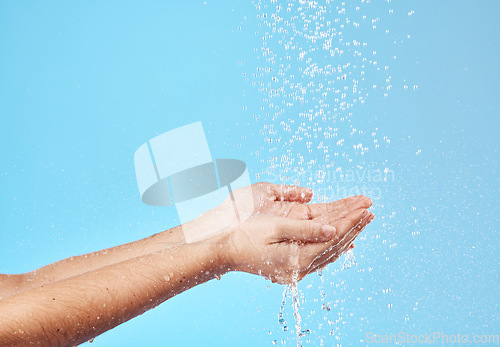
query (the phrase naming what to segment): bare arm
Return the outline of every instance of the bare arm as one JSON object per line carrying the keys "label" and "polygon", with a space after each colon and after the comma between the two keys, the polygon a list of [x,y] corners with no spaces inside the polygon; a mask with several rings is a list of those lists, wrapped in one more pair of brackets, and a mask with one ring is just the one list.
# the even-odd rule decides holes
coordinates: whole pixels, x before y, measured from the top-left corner
{"label": "bare arm", "polygon": [[371,220],[368,213],[361,209],[351,213],[345,218],[330,225],[307,220],[295,221],[282,217],[261,215],[253,217],[225,233],[203,242],[172,247],[161,251],[104,267],[40,287],[19,292],[0,301],[0,345],[11,346],[32,344],[69,346],[84,342],[158,305],[164,301],[194,286],[230,271],[243,271],[258,274],[282,283],[288,283],[302,278],[313,269],[317,269],[332,261],[351,244],[354,239]]}
{"label": "bare arm", "polygon": [[48,345],[75,345],[86,341],[154,307],[173,296],[196,285],[204,282],[227,271],[226,263],[219,258],[220,243],[207,243],[174,247],[158,252],[111,265],[57,282],[20,292],[0,301],[0,346],[9,346],[33,344]]}
{"label": "bare arm", "polygon": [[163,249],[180,245],[185,243],[184,237],[180,227],[176,227],[156,234],[144,239],[95,252],[83,255],[71,257],[48,265],[24,274],[14,275],[0,275],[0,300],[8,296],[21,291],[37,287],[95,270],[105,266],[111,265],[145,255],[157,252]]}
{"label": "bare arm", "polygon": [[[30,285],[10,296],[0,300],[0,345],[23,345],[33,343],[43,345],[72,345],[86,341],[138,315],[183,291],[229,271],[243,271],[260,275],[281,283],[289,283],[323,267],[337,259],[352,243],[374,216],[366,210],[372,202],[364,197],[354,197],[327,204],[304,205],[312,196],[300,199],[300,188],[293,192],[276,192],[274,185],[267,185],[272,188],[269,194],[256,189],[261,201],[270,201],[251,213],[247,219],[204,241],[191,244],[183,243],[182,230],[178,227],[150,238],[104,251],[55,263],[41,269],[56,276],[44,284]],[[204,217],[190,223],[200,230],[214,224],[213,215]],[[21,277],[0,277],[10,283],[9,288],[22,287]],[[223,209],[214,214],[224,216]]]}
{"label": "bare arm", "polygon": [[[0,275],[0,300],[18,292],[75,276],[107,266],[159,251],[171,247],[182,245],[185,241],[181,226],[179,226],[137,241],[87,254],[68,258],[48,265],[27,273],[18,275]],[[358,208],[368,208],[371,204],[370,199],[361,196],[349,198],[328,203],[307,205],[312,197],[312,190],[300,187],[278,185],[260,182],[245,189],[235,191],[236,200],[243,209],[242,213],[251,214],[256,212],[288,217],[294,219],[315,219],[323,222],[326,216],[333,214],[338,218],[345,217],[346,213]],[[210,216],[204,216],[205,224],[217,225],[217,221],[209,223]],[[228,207],[223,204],[218,209],[222,216],[226,215],[223,210]],[[254,198],[248,199],[246,193],[252,194]],[[249,206],[247,201],[254,201],[255,205]]]}

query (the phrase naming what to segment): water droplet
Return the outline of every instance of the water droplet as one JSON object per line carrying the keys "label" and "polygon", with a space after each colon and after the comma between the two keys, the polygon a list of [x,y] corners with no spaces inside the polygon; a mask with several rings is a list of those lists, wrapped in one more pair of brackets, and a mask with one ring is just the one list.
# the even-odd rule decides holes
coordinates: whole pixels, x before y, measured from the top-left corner
{"label": "water droplet", "polygon": [[305,329],[307,330],[302,330],[300,334],[301,337],[304,336],[310,335],[311,334],[311,330],[309,329]]}
{"label": "water droplet", "polygon": [[352,249],[348,249],[350,250],[346,251],[344,255],[345,255],[344,263],[342,265],[342,270],[350,269],[352,266],[356,266],[357,264],[355,260],[355,258],[354,253]]}

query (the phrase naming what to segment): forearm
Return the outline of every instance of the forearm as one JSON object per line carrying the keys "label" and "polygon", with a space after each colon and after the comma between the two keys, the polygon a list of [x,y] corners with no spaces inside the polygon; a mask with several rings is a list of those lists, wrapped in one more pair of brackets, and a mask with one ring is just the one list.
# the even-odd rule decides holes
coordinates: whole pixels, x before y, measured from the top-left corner
{"label": "forearm", "polygon": [[233,209],[232,205],[228,206],[224,204],[204,214],[195,220],[148,237],[137,241],[91,253],[71,257],[45,266],[25,274],[17,275],[11,275],[9,279],[1,282],[9,282],[9,286],[0,286],[0,299],[18,292],[75,276],[104,267],[165,249],[182,245],[186,243],[183,227],[192,232],[211,235],[219,233],[228,228],[231,223],[226,213],[220,212],[226,208]]}
{"label": "forearm", "polygon": [[118,263],[149,254],[157,252],[164,249],[181,245],[185,243],[184,237],[180,226],[179,226],[143,239],[92,253],[72,257],[56,262],[22,275],[21,286],[17,289],[20,291],[36,287],[82,274],[88,272],[96,270],[102,267]]}
{"label": "forearm", "polygon": [[0,345],[20,345],[34,343],[45,345],[59,344],[64,345],[73,345],[84,342],[154,307],[175,295],[196,285],[207,281],[226,272],[226,262],[220,255],[223,244],[216,242],[178,246],[108,266],[57,282],[18,293],[0,301]]}

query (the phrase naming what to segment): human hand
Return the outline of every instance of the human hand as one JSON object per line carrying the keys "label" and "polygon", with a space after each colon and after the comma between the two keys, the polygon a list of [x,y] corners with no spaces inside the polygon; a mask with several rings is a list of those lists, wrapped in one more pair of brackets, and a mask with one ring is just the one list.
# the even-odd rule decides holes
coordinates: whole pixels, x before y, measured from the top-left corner
{"label": "human hand", "polygon": [[310,188],[287,185],[280,185],[263,182],[259,182],[247,187],[241,188],[236,190],[219,206],[213,210],[207,212],[228,219],[231,215],[235,205],[238,209],[240,220],[247,218],[256,213],[270,214],[295,219],[321,219],[324,214],[333,213],[345,216],[346,211],[356,208],[366,208],[370,207],[372,203],[370,199],[361,195],[327,203],[308,204],[311,200],[313,196],[313,192]]}
{"label": "human hand", "polygon": [[[202,240],[217,234],[224,233],[229,229],[240,224],[247,219],[256,214],[265,214],[277,216],[282,216],[293,219],[311,219],[313,213],[305,204],[309,202],[313,196],[313,191],[308,188],[260,182],[255,184],[234,190],[229,195],[219,206],[201,215],[194,223],[190,223],[183,225],[184,233],[190,235],[185,239],[196,240]],[[315,204],[315,211],[318,217],[324,204]]]}
{"label": "human hand", "polygon": [[253,214],[233,228],[225,237],[226,244],[224,258],[230,270],[242,271],[261,275],[279,283],[290,283],[301,279],[310,272],[315,271],[334,261],[351,246],[354,240],[369,222],[373,221],[374,215],[366,210],[371,204],[371,200],[363,196],[352,197],[326,204],[315,204],[307,205],[290,201],[278,200],[272,196],[284,196],[291,200],[295,200],[300,196],[302,200],[311,198],[313,194],[296,194],[300,191],[304,192],[304,188],[293,189],[289,190],[294,195],[286,194],[274,194],[275,190],[269,191],[265,185],[263,204],[259,204],[260,210]]}

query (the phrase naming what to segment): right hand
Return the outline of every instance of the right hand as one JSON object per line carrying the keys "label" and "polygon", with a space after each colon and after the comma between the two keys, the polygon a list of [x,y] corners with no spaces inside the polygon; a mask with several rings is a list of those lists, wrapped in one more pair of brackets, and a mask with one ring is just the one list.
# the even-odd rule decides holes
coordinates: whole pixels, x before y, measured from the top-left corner
{"label": "right hand", "polygon": [[[345,199],[328,204],[318,204],[308,205],[308,216],[312,219],[294,219],[276,215],[265,214],[257,212],[234,227],[225,237],[225,259],[230,270],[242,271],[260,275],[279,283],[289,283],[300,280],[309,273],[320,269],[334,261],[349,248],[354,240],[369,222],[373,221],[374,215],[365,209],[372,203],[368,198],[359,196]],[[335,227],[336,231],[329,233],[326,226]]]}

